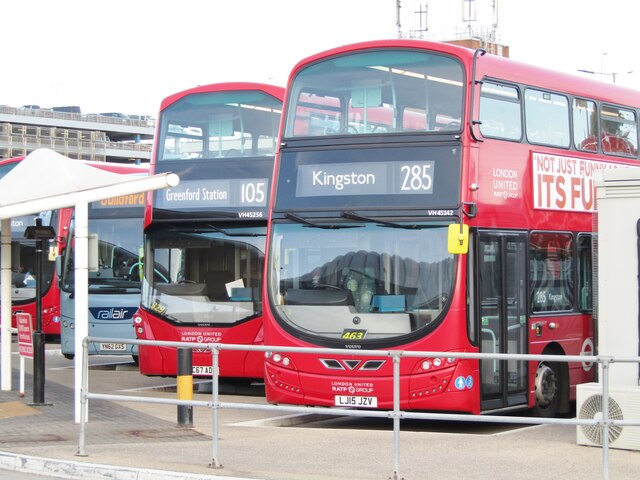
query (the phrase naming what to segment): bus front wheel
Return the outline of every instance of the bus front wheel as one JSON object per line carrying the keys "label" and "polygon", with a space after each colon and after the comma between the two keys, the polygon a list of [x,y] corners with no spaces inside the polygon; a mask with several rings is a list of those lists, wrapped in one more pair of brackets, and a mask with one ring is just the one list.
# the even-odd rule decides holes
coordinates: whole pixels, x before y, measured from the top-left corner
{"label": "bus front wheel", "polygon": [[542,362],[538,364],[535,379],[535,402],[534,413],[538,416],[548,418],[555,417],[559,412],[561,403],[562,379],[562,374],[558,363],[552,362]]}

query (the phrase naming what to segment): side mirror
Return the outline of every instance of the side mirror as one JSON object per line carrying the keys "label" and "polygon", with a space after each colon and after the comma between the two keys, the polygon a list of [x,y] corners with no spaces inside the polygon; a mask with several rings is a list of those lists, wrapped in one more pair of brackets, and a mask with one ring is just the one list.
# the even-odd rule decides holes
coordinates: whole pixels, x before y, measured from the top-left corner
{"label": "side mirror", "polygon": [[98,234],[91,234],[91,232],[88,236],[88,272],[95,272],[99,271],[99,245]]}
{"label": "side mirror", "polygon": [[62,256],[57,256],[55,260],[55,266],[56,276],[60,279],[62,275]]}
{"label": "side mirror", "polygon": [[449,225],[448,232],[448,252],[454,254],[465,254],[468,252],[469,228],[467,224],[456,224],[458,223]]}

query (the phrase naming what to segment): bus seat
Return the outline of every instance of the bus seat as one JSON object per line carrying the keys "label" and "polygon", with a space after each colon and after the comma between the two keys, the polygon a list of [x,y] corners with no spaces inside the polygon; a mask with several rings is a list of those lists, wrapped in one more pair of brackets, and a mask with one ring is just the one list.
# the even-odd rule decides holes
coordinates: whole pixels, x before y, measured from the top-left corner
{"label": "bus seat", "polygon": [[26,285],[26,274],[18,272],[12,272],[12,277],[11,282],[14,287],[18,288],[25,287]]}
{"label": "bus seat", "polygon": [[203,280],[206,286],[206,294],[211,301],[216,300],[229,301],[229,296],[227,291],[226,284],[234,280],[233,275],[231,272],[224,270],[210,270],[205,273]]}
{"label": "bus seat", "polygon": [[608,153],[617,153],[629,156],[635,156],[637,151],[633,145],[628,139],[618,135],[612,134],[603,134],[602,141],[602,146],[603,152]]}
{"label": "bus seat", "polygon": [[596,137],[592,135],[584,139],[578,146],[579,150],[597,151],[598,145],[598,141]]}

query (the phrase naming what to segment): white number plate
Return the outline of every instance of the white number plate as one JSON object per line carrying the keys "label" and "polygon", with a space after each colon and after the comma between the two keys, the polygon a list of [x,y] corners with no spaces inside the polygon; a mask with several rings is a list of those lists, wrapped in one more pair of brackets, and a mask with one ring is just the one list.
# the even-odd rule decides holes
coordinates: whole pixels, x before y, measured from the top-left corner
{"label": "white number plate", "polygon": [[192,366],[192,374],[195,375],[212,375],[212,366]]}
{"label": "white number plate", "polygon": [[120,343],[99,343],[98,346],[100,350],[109,351],[126,351],[127,347],[126,344]]}
{"label": "white number plate", "polygon": [[377,408],[377,397],[351,396],[335,395],[335,406],[352,407]]}

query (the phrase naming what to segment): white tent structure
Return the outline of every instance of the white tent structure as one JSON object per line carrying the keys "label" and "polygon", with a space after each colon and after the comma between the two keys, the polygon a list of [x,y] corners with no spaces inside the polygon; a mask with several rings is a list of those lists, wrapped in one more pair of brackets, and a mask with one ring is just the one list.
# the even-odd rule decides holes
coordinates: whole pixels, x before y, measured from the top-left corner
{"label": "white tent structure", "polygon": [[[11,390],[11,334],[9,330],[11,323],[11,218],[60,208],[75,207],[75,309],[76,315],[75,352],[82,352],[82,341],[88,334],[88,203],[117,196],[150,191],[177,185],[179,181],[178,176],[171,173],[142,177],[111,173],[71,159],[47,149],[37,149],[29,155],[0,180],[1,259],[0,272],[1,293],[1,317],[0,382],[2,391]],[[83,355],[75,355],[75,421],[80,422],[80,391]]]}

